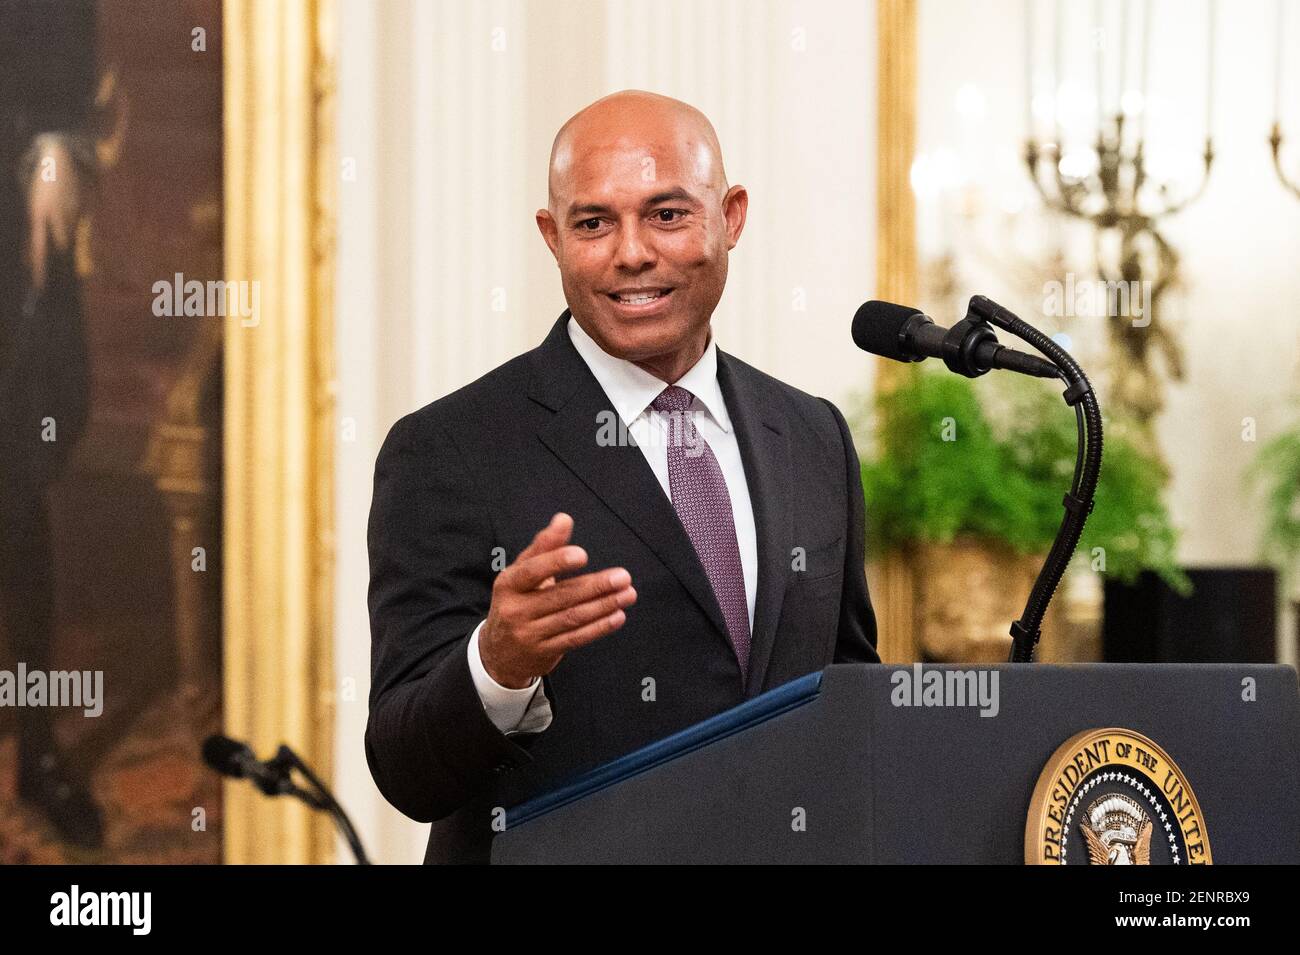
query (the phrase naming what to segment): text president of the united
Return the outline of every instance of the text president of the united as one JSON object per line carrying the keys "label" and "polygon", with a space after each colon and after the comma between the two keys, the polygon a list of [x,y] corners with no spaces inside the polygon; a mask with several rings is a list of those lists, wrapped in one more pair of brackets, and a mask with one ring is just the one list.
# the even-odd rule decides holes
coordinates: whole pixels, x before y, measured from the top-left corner
{"label": "text president of the united", "polygon": [[716,133],[700,111],[665,96],[629,91],[605,97],[579,112],[558,131],[551,155],[548,205],[535,220],[558,265],[568,307],[539,346],[395,423],[378,456],[369,531],[372,680],[365,752],[377,785],[391,803],[413,819],[434,822],[425,861],[486,861],[504,809],[605,762],[833,662],[876,662],[876,626],[864,576],[865,522],[858,458],[843,416],[830,402],[802,392],[719,350],[710,323],[747,216],[748,192],[727,183]]}

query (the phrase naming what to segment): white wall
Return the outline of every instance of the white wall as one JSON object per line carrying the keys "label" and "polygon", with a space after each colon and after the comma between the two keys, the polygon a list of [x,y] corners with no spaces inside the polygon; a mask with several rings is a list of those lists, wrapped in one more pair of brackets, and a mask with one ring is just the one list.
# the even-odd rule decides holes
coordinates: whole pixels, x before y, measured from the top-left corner
{"label": "white wall", "polygon": [[751,211],[714,324],[719,346],[800,387],[841,401],[870,387],[870,362],[848,345],[848,321],[874,285],[874,5],[847,0],[799,4],[790,0],[606,0],[386,0],[341,0],[338,146],[342,159],[355,161],[356,177],[340,184],[338,315],[338,412],[342,429],[337,464],[336,672],[342,688],[336,731],[336,787],[376,860],[415,863],[423,856],[424,830],[389,808],[372,784],[362,748],[369,669],[365,536],[374,458],[391,422],[538,343],[564,306],[555,265],[535,229],[532,213],[545,203],[546,162],[553,133],[568,116],[603,94],[632,86],[686,99],[703,110],[717,126],[730,181],[748,186]]}

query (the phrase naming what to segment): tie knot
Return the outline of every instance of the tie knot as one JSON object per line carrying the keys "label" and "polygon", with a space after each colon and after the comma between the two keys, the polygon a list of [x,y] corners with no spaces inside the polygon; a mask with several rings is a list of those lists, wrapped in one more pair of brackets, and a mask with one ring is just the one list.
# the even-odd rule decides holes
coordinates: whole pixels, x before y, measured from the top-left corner
{"label": "tie knot", "polygon": [[657,396],[652,403],[652,409],[662,413],[684,412],[689,408],[694,396],[690,391],[674,385],[670,385]]}

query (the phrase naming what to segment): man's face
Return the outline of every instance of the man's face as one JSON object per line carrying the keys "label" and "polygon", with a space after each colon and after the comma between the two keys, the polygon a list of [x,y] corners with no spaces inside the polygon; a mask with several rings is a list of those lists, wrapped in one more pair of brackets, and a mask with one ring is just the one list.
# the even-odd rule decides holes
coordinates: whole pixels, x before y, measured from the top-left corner
{"label": "man's face", "polygon": [[567,302],[582,327],[608,352],[631,361],[652,361],[707,341],[707,325],[725,287],[729,250],[734,247],[743,226],[747,199],[743,186],[725,190],[714,149],[685,129],[671,123],[606,136],[574,134],[566,154],[561,151],[551,209],[538,212],[538,224],[557,261]]}

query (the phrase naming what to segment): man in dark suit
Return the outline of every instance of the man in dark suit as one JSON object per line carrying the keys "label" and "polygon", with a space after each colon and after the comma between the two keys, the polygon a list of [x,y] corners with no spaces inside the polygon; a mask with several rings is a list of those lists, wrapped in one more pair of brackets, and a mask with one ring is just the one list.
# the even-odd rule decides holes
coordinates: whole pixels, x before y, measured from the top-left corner
{"label": "man in dark suit", "polygon": [[486,861],[507,807],[830,662],[877,662],[875,621],[864,578],[864,508],[858,460],[845,420],[831,403],[796,390],[717,349],[709,327],[748,208],[744,187],[727,185],[715,132],[701,112],[667,97],[630,91],[602,99],[573,117],[557,134],[551,157],[548,208],[537,212],[538,227],[556,259],[569,306],[540,346],[396,423],[379,454],[369,529],[372,684],[365,750],[373,776],[387,800],[415,820],[435,820],[425,861]]}

